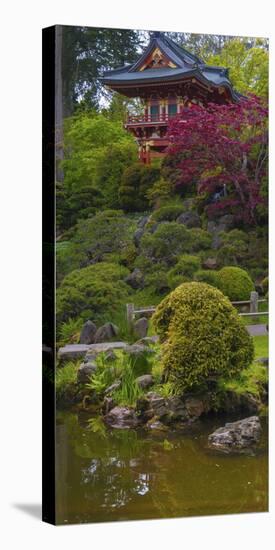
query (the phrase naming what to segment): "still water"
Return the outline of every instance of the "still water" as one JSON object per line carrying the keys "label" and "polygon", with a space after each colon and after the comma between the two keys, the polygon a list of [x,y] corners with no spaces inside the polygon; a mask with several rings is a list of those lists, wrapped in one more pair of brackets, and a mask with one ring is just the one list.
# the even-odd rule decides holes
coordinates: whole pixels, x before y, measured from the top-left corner
{"label": "still water", "polygon": [[175,517],[267,511],[268,496],[267,428],[263,421],[263,437],[259,448],[256,453],[227,455],[208,450],[206,446],[208,434],[231,419],[227,418],[206,420],[191,431],[156,433],[139,432],[132,430],[105,430],[97,420],[89,428],[87,416],[66,412],[57,413],[56,450],[56,489],[57,523],[62,524]]}

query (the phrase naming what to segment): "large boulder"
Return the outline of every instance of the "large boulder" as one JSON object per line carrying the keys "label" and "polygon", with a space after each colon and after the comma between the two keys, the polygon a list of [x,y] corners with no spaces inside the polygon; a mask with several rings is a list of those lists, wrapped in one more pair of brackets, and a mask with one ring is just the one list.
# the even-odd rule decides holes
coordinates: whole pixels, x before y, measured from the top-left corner
{"label": "large boulder", "polygon": [[91,361],[86,363],[81,363],[80,367],[78,368],[77,375],[77,381],[82,384],[90,381],[90,377],[96,372],[97,366],[95,362]]}
{"label": "large boulder", "polygon": [[202,227],[201,226],[201,222],[200,217],[197,212],[191,211],[186,211],[188,212],[184,212],[176,219],[177,223],[183,224],[188,228]]}
{"label": "large boulder", "polygon": [[80,338],[80,344],[92,344],[94,343],[94,339],[97,329],[96,325],[91,321],[89,319],[83,326],[81,331]]}
{"label": "large boulder", "polygon": [[94,339],[95,344],[96,343],[100,343],[107,342],[115,338],[118,334],[119,330],[117,326],[112,323],[107,323],[103,325],[96,331],[96,333]]}
{"label": "large boulder", "polygon": [[104,418],[106,424],[113,428],[133,428],[137,427],[138,423],[138,418],[134,409],[123,407],[116,406],[107,413]]}
{"label": "large boulder", "polygon": [[133,329],[136,336],[141,339],[146,337],[149,325],[148,319],[145,317],[143,317],[135,321]]}
{"label": "large boulder", "polygon": [[144,278],[142,273],[140,269],[136,268],[125,278],[125,282],[134,289],[138,289],[143,288],[144,284]]}
{"label": "large boulder", "polygon": [[230,423],[226,423],[225,425],[209,435],[208,440],[209,447],[214,449],[227,451],[245,449],[255,445],[259,442],[262,430],[259,418],[258,416],[252,416],[241,420]]}

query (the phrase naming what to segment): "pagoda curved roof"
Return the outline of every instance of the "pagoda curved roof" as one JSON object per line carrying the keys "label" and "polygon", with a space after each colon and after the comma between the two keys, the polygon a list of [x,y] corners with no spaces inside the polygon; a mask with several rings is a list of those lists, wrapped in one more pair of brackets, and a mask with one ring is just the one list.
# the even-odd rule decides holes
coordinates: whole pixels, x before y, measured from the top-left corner
{"label": "pagoda curved roof", "polygon": [[[105,71],[101,80],[105,84],[113,88],[126,86],[176,81],[189,77],[193,77],[205,84],[216,87],[225,86],[230,92],[232,97],[235,101],[239,99],[240,95],[234,90],[229,78],[228,69],[221,67],[215,67],[206,65],[199,57],[189,52],[174,42],[161,32],[154,32],[149,43],[142,54],[135,63],[115,69],[109,71]],[[150,68],[142,69],[143,65],[157,47],[174,65],[157,68]]]}

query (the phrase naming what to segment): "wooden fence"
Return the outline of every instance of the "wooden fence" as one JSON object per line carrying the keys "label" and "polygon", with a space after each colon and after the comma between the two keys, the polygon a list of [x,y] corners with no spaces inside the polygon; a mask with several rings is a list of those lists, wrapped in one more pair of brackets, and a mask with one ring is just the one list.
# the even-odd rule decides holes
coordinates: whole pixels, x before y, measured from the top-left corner
{"label": "wooden fence", "polygon": [[[250,295],[250,299],[243,301],[231,301],[232,305],[236,306],[249,305],[249,312],[242,312],[238,315],[244,317],[259,317],[259,315],[263,315],[268,316],[270,312],[266,311],[259,311],[259,303],[267,302],[267,299],[259,299],[258,292],[252,291]],[[136,316],[144,314],[147,316],[154,313],[156,309],[156,306],[140,307],[135,307],[133,303],[126,304],[127,323],[130,330],[133,326]]]}

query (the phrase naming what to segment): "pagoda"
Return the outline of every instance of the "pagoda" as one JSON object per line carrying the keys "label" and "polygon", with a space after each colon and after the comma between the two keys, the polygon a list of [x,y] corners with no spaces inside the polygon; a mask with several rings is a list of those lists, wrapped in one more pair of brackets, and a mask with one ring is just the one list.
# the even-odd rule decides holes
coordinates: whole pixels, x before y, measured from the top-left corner
{"label": "pagoda", "polygon": [[234,90],[230,81],[227,68],[208,66],[200,58],[184,49],[169,38],[162,32],[154,32],[147,47],[137,61],[133,64],[105,72],[102,79],[103,85],[130,98],[140,98],[145,106],[142,116],[128,114],[124,127],[134,135],[139,145],[139,159],[146,164],[151,162],[152,158],[162,157],[169,143],[167,132],[169,119],[181,113],[193,103],[204,106],[210,102],[222,104],[238,101],[240,95]]}

